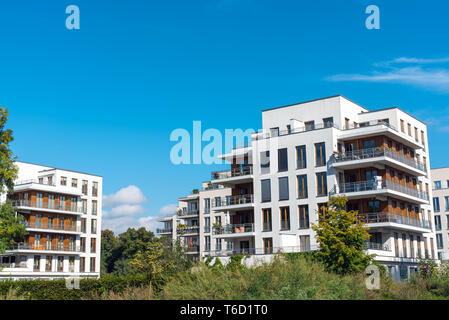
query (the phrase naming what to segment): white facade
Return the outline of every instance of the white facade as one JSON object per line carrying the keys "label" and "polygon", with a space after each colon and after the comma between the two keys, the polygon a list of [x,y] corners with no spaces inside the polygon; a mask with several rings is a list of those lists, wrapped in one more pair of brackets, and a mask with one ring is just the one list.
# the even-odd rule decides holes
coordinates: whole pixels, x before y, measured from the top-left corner
{"label": "white facade", "polygon": [[445,262],[449,262],[449,167],[445,167],[441,168],[437,168],[431,169],[432,175],[432,179],[433,199],[432,199],[435,216],[435,222],[436,244],[439,258]]}
{"label": "white facade", "polygon": [[395,278],[405,278],[417,269],[419,257],[435,258],[435,235],[433,225],[433,211],[429,201],[432,197],[430,182],[429,155],[426,125],[398,108],[393,108],[371,111],[341,96],[335,96],[262,111],[262,132],[253,134],[250,147],[236,149],[221,157],[231,163],[231,171],[216,174],[211,183],[227,187],[232,195],[213,208],[216,212],[224,212],[227,217],[227,225],[213,231],[213,237],[225,239],[229,244],[222,252],[213,251],[204,254],[225,257],[239,252],[264,257],[272,252],[290,252],[314,250],[319,248],[310,224],[318,222],[318,206],[326,203],[331,195],[344,194],[348,197],[348,209],[359,211],[367,221],[372,237],[367,245],[370,253],[376,254],[378,261],[386,265]]}
{"label": "white facade", "polygon": [[0,278],[45,278],[49,279],[65,277],[99,277],[100,273],[102,198],[102,177],[95,175],[22,162],[15,162],[19,169],[18,178],[15,182],[14,193],[11,197],[18,214],[22,215],[27,229],[27,234],[23,242],[15,244],[13,250],[8,250],[0,257],[3,268],[0,274]]}

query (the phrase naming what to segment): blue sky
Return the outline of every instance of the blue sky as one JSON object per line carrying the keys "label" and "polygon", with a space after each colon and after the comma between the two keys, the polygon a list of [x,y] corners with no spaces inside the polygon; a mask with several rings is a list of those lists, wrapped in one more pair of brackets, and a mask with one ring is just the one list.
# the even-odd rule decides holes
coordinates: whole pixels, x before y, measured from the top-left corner
{"label": "blue sky", "polygon": [[[170,133],[177,128],[191,129],[193,120],[201,120],[203,129],[260,128],[262,109],[337,94],[341,94],[370,109],[399,106],[429,124],[431,167],[448,166],[445,138],[449,132],[449,49],[447,15],[449,4],[441,0],[415,1],[332,1],[205,0],[129,1],[23,1],[19,4],[3,1],[0,5],[0,103],[11,111],[9,125],[14,131],[13,150],[21,160],[99,174],[104,177],[104,194],[122,199],[121,205],[135,208],[121,212],[120,206],[105,208],[105,224],[118,232],[128,226],[146,225],[154,228],[154,217],[169,213],[178,198],[201,184],[217,166],[170,164],[169,153],[174,143],[169,141]],[[65,29],[65,8],[72,3],[80,7],[81,30]],[[371,3],[380,7],[380,30],[367,30],[365,9]],[[138,192],[136,203],[126,203],[127,192]]]}

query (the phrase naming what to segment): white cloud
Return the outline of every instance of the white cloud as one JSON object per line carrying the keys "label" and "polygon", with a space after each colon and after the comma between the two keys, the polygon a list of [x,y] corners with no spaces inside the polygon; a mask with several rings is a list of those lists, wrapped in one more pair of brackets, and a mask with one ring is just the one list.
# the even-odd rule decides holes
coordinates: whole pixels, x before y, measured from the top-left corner
{"label": "white cloud", "polygon": [[146,202],[147,200],[146,198],[138,187],[133,185],[121,189],[115,193],[108,195],[103,195],[103,207],[112,207],[123,204],[140,204]]}
{"label": "white cloud", "polygon": [[128,204],[123,204],[118,206],[114,207],[110,210],[104,210],[103,212],[103,216],[109,218],[115,217],[132,216],[136,216],[145,213],[145,209],[144,207],[140,205]]}
{"label": "white cloud", "polygon": [[378,66],[390,66],[394,64],[429,64],[442,63],[449,62],[449,57],[440,58],[426,59],[422,58],[406,57],[402,57],[391,60],[377,63],[373,65]]}

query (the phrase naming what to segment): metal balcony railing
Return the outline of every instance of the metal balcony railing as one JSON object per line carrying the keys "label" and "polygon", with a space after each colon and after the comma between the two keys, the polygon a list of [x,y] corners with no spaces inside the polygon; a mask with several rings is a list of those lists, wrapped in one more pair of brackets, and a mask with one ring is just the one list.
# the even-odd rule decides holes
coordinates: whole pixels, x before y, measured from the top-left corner
{"label": "metal balcony railing", "polygon": [[396,191],[428,201],[429,198],[427,193],[416,189],[410,188],[406,186],[399,183],[394,182],[387,180],[379,183],[372,181],[364,181],[349,183],[344,183],[334,187],[329,193],[329,195],[338,194],[357,192],[370,191],[385,189]]}
{"label": "metal balcony railing", "polygon": [[37,184],[51,186],[56,186],[55,182],[51,181],[50,182],[46,182],[40,181],[36,179],[30,179],[28,180],[23,180],[15,182],[14,185],[17,186],[28,184]]}
{"label": "metal balcony railing", "polygon": [[73,225],[63,225],[46,223],[30,222],[25,221],[27,222],[22,223],[28,228],[43,229],[49,230],[64,231],[78,232],[81,232],[81,228],[79,226]]}
{"label": "metal balcony railing", "polygon": [[244,224],[226,224],[228,225],[214,227],[214,233],[215,235],[222,234],[232,234],[241,233],[254,232],[254,224],[252,223],[248,223]]}
{"label": "metal balcony railing", "polygon": [[81,252],[80,248],[79,246],[75,246],[53,245],[40,245],[25,243],[20,243],[13,245],[12,249],[8,249],[11,250],[30,250],[51,251],[55,251],[74,252]]}
{"label": "metal balcony railing", "polygon": [[183,234],[198,233],[199,231],[199,226],[186,226],[188,227],[177,228],[177,233],[179,234]]}
{"label": "metal balcony railing", "polygon": [[161,233],[172,233],[173,229],[171,228],[163,229],[157,228],[156,231],[156,233],[160,234]]}
{"label": "metal balcony railing", "polygon": [[366,159],[379,157],[384,156],[389,158],[395,160],[419,170],[426,172],[426,165],[414,159],[405,156],[395,151],[393,151],[385,147],[377,147],[373,148],[351,151],[347,151],[339,154],[335,156],[335,162],[341,162]]}
{"label": "metal balcony railing", "polygon": [[187,246],[186,251],[187,252],[198,252],[199,250],[199,246],[197,245],[193,245],[191,246]]}
{"label": "metal balcony railing", "polygon": [[413,218],[415,217],[405,216],[400,214],[396,214],[392,212],[378,212],[376,213],[359,213],[359,219],[362,219],[366,223],[375,223],[390,222],[407,225],[418,227],[422,228],[431,229],[431,226],[429,221]]}
{"label": "metal balcony railing", "polygon": [[258,140],[271,138],[281,136],[283,136],[296,133],[316,130],[320,129],[331,128],[337,128],[338,130],[338,126],[332,122],[328,123],[322,123],[292,128],[289,130],[274,131],[266,132],[262,131],[255,134],[255,140]]}
{"label": "metal balcony railing", "polygon": [[234,168],[230,170],[228,170],[212,172],[211,177],[212,180],[217,180],[235,177],[244,176],[253,174],[253,167],[251,166],[247,166],[239,168]]}
{"label": "metal balcony railing", "polygon": [[81,207],[77,207],[69,205],[61,205],[57,203],[52,203],[40,201],[22,200],[12,200],[12,205],[16,207],[22,207],[20,206],[26,207],[37,208],[53,210],[57,210],[70,212],[77,213],[83,213],[84,209]]}
{"label": "metal balcony railing", "polygon": [[213,207],[218,207],[234,205],[245,204],[250,203],[250,204],[254,202],[254,195],[252,194],[246,194],[248,195],[244,195],[230,196],[222,198],[221,197],[219,201],[213,201],[212,204]]}
{"label": "metal balcony railing", "polygon": [[179,212],[178,211],[178,216],[197,215],[199,214],[199,210],[195,209],[187,209],[183,208],[186,210],[183,210]]}
{"label": "metal balcony railing", "polygon": [[375,243],[377,242],[366,241],[365,244],[366,249],[378,250],[387,251],[391,251],[391,249],[389,245],[385,244]]}
{"label": "metal balcony railing", "polygon": [[244,255],[260,255],[269,254],[284,253],[307,252],[318,250],[320,248],[316,245],[312,245],[308,244],[304,246],[291,246],[279,247],[245,248],[232,249],[216,250],[210,251],[208,254],[212,256],[221,256]]}

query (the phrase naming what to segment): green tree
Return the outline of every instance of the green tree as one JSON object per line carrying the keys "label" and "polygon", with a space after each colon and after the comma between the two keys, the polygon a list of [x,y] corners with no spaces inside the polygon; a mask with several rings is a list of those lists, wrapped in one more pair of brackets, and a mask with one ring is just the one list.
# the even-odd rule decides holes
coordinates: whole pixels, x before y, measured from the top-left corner
{"label": "green tree", "polygon": [[117,247],[118,241],[113,231],[107,229],[101,231],[101,273],[104,274],[112,272],[115,261],[113,254],[113,250]]}
{"label": "green tree", "polygon": [[367,255],[365,251],[366,247],[365,243],[370,237],[368,230],[361,218],[359,220],[357,211],[345,211],[345,206],[347,202],[347,198],[343,196],[331,197],[327,205],[320,214],[318,224],[312,224],[312,229],[317,233],[317,240],[320,246],[320,250],[316,252],[315,257],[323,263],[327,270],[335,273],[342,274],[354,273],[363,271],[373,260],[373,255]]}
{"label": "green tree", "polygon": [[[12,130],[5,127],[8,117],[8,110],[4,108],[0,108],[0,192],[2,193],[6,192],[7,196],[9,196],[13,193],[14,187],[14,181],[17,177],[18,169],[14,162],[16,158],[13,154],[10,148],[10,143],[13,141]],[[26,232],[26,228],[21,222],[23,221],[23,217],[19,215],[16,215],[16,211],[9,200],[0,205],[0,253],[4,253],[4,251],[12,246],[14,242],[22,240]]]}

